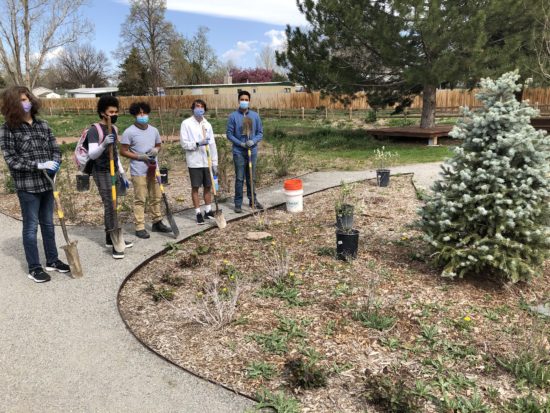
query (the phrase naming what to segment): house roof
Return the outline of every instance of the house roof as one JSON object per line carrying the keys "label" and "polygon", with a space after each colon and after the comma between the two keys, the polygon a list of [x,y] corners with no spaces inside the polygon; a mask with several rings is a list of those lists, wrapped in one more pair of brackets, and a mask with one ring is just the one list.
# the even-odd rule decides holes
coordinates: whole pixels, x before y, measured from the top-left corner
{"label": "house roof", "polygon": [[188,89],[207,88],[212,88],[235,87],[243,87],[266,86],[294,86],[294,83],[289,81],[282,81],[278,82],[262,82],[240,83],[232,83],[228,84],[224,83],[220,84],[206,84],[188,85],[184,85],[170,86],[164,88],[166,89],[177,89],[184,88]]}
{"label": "house roof", "polygon": [[37,87],[32,90],[32,93],[36,96],[40,96],[45,94],[54,93],[54,91],[45,87]]}
{"label": "house roof", "polygon": [[105,93],[118,92],[118,87],[102,87],[98,88],[83,88],[71,89],[66,91],[67,93],[82,94],[94,94]]}

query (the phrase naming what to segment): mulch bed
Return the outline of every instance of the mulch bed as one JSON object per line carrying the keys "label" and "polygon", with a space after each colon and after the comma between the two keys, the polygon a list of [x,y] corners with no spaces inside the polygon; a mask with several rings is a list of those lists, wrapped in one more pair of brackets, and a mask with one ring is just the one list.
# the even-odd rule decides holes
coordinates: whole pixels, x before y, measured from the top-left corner
{"label": "mulch bed", "polygon": [[[358,184],[354,190],[355,226],[361,231],[358,258],[351,262],[339,261],[332,256],[335,245],[334,220],[334,201],[338,196],[338,188],[306,197],[304,213],[292,214],[277,210],[229,224],[225,230],[214,230],[172,247],[172,251],[147,264],[130,278],[119,295],[121,314],[137,337],[154,350],[175,363],[199,375],[251,396],[263,389],[281,391],[298,399],[304,412],[338,412],[390,411],[396,400],[416,408],[396,411],[452,411],[450,402],[479,397],[493,411],[500,411],[510,400],[528,392],[543,397],[547,389],[523,385],[495,361],[548,345],[547,322],[529,311],[528,304],[540,303],[550,297],[550,265],[546,264],[538,277],[528,284],[509,285],[485,278],[454,280],[443,279],[429,263],[428,248],[414,224],[417,208],[421,206],[408,177],[393,178],[390,188],[379,188],[371,181]],[[230,301],[237,286],[241,291],[233,322],[221,328],[209,328],[192,321],[213,280],[219,280],[216,289],[223,303]],[[276,255],[285,252],[290,256],[289,267],[275,287]],[[246,233],[265,229],[273,236],[263,241],[247,241]],[[363,316],[374,313],[389,322],[384,327]],[[326,385],[316,388],[306,388],[324,381]],[[312,368],[304,373],[304,364]]]}

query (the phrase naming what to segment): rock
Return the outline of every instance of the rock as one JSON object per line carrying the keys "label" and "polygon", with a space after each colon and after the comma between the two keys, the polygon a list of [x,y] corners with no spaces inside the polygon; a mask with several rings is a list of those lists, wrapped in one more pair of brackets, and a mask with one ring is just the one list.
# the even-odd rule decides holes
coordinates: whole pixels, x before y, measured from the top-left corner
{"label": "rock", "polygon": [[540,304],[536,306],[530,306],[531,310],[537,313],[541,314],[545,316],[550,317],[550,301],[549,303],[541,304]]}
{"label": "rock", "polygon": [[270,233],[266,232],[248,232],[245,239],[255,241],[267,239],[272,238],[272,236]]}

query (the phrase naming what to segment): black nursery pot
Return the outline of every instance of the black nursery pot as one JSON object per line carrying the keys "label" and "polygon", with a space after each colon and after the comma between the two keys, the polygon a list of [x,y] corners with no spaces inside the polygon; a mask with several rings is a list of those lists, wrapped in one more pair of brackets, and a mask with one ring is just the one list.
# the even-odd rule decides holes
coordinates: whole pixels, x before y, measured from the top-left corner
{"label": "black nursery pot", "polygon": [[167,185],[169,184],[168,177],[168,168],[166,167],[161,167],[159,170],[160,174],[161,182],[163,185]]}
{"label": "black nursery pot", "polygon": [[359,236],[359,230],[353,229],[344,231],[340,230],[336,230],[336,253],[338,259],[345,261],[349,259],[355,259],[357,255]]}
{"label": "black nursery pot", "polygon": [[77,191],[81,192],[85,192],[89,190],[90,188],[90,176],[88,175],[76,175],[76,187]]}
{"label": "black nursery pot", "polygon": [[386,187],[389,185],[390,179],[390,170],[386,169],[378,169],[377,171],[376,169],[377,175],[377,183],[379,187]]}
{"label": "black nursery pot", "polygon": [[336,225],[337,229],[348,229],[353,227],[353,218],[354,206],[349,204],[343,204],[340,208],[336,210]]}

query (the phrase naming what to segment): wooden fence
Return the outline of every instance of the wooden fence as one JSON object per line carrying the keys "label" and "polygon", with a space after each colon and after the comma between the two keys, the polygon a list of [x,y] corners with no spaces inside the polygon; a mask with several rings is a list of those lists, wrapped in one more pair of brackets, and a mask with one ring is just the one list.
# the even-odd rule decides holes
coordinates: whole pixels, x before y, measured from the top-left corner
{"label": "wooden fence", "polygon": [[[322,98],[319,92],[312,93],[275,93],[253,94],[251,104],[255,108],[286,110],[299,109],[316,109],[321,111],[325,109],[340,110],[348,109],[357,110],[369,110],[368,100],[365,96],[357,98],[348,106],[333,101],[329,98]],[[183,96],[141,96],[119,97],[120,105],[123,112],[127,111],[131,103],[138,100],[148,102],[155,111],[171,111],[190,108],[192,101],[199,98],[206,101],[210,109],[221,109],[225,110],[236,108],[238,100],[232,95],[185,95]],[[469,90],[455,89],[453,90],[437,90],[436,103],[438,109],[447,112],[458,111],[460,107],[467,106],[471,108],[482,106],[475,96],[478,90]],[[66,99],[41,99],[43,112],[86,112],[95,111],[97,99],[74,98]],[[524,99],[528,99],[532,105],[538,107],[544,112],[549,112],[550,106],[550,88],[527,88],[524,93]],[[419,110],[422,106],[422,96],[416,96],[410,109]]]}

